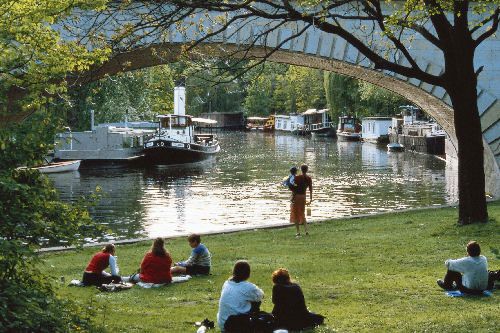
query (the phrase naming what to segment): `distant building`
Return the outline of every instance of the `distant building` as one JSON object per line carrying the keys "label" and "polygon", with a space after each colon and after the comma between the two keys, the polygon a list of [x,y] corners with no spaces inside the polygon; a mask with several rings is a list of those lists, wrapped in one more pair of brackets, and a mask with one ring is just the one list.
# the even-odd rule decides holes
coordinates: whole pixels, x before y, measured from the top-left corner
{"label": "distant building", "polygon": [[243,112],[213,112],[211,113],[202,113],[200,116],[201,118],[205,118],[217,121],[217,123],[213,125],[206,125],[214,128],[235,129],[241,129],[245,127],[245,121]]}

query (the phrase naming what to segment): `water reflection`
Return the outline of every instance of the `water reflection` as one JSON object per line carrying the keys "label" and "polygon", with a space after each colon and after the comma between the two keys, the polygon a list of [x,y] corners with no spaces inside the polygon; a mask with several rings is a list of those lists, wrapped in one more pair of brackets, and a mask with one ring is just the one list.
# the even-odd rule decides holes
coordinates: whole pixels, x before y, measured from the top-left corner
{"label": "water reflection", "polygon": [[[356,142],[340,142],[327,138],[307,138],[285,134],[230,132],[220,134],[221,152],[216,158],[197,164],[164,167],[108,169],[83,169],[76,173],[54,174],[50,175],[63,200],[70,201],[94,191],[98,185],[106,195],[90,213],[94,218],[114,231],[119,239],[142,237],[170,236],[192,232],[201,232],[251,226],[286,223],[288,218],[289,191],[279,184],[292,165],[309,164],[314,184],[314,197],[311,220],[316,220],[372,212],[449,203],[456,201],[456,168],[446,167],[445,163],[433,156],[408,152],[388,153],[384,147]],[[107,235],[102,239],[115,237]]]}

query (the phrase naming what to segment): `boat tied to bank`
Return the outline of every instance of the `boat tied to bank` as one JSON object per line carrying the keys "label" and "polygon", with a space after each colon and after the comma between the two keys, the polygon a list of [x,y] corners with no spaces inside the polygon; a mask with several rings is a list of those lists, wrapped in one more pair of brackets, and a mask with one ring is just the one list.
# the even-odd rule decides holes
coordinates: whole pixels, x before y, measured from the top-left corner
{"label": "boat tied to bank", "polygon": [[389,134],[390,144],[394,143],[401,144],[407,151],[411,151],[439,155],[445,155],[445,145],[446,133],[432,118],[430,119],[417,107],[407,105],[405,106],[400,106],[401,112],[400,116],[392,118],[392,126],[389,127]]}
{"label": "boat tied to bank", "polygon": [[254,131],[273,132],[275,129],[275,116],[273,115],[268,116],[270,117],[247,117],[246,131],[247,130]]}
{"label": "boat tied to bank", "polygon": [[194,123],[201,122],[214,121],[209,119],[193,118],[188,115],[169,114],[167,115],[158,115],[159,125],[157,133],[144,144],[144,157],[146,162],[155,165],[165,165],[191,163],[198,162],[213,156],[221,150],[217,138],[214,134],[194,134]]}
{"label": "boat tied to bank", "polygon": [[348,115],[339,117],[338,128],[336,133],[339,141],[360,141],[361,138],[359,118],[352,116]]}

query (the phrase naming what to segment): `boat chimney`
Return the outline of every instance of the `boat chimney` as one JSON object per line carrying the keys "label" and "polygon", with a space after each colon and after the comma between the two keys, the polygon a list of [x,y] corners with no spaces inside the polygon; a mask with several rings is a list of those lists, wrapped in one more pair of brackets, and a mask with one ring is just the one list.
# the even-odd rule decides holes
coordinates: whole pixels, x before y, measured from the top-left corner
{"label": "boat chimney", "polygon": [[177,80],[175,84],[174,91],[174,114],[177,115],[185,115],[185,85],[184,78],[180,78],[182,79]]}
{"label": "boat chimney", "polygon": [[95,130],[94,119],[94,110],[90,110],[91,116],[91,129],[92,131]]}

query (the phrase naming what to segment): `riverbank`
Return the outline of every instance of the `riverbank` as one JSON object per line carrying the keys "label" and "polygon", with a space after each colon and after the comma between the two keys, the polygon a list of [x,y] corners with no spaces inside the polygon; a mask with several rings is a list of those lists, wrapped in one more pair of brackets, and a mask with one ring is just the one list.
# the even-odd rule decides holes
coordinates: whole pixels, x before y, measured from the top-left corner
{"label": "riverbank", "polygon": [[[250,281],[260,286],[266,294],[262,307],[266,311],[272,311],[270,275],[277,267],[287,267],[296,281],[302,286],[309,309],[327,316],[325,324],[314,332],[349,331],[455,331],[488,330],[496,331],[500,329],[498,310],[500,299],[499,290],[492,297],[474,298],[449,298],[436,284],[436,278],[442,278],[445,272],[444,260],[465,256],[465,244],[473,239],[481,243],[483,254],[488,258],[490,269],[500,269],[500,200],[487,204],[491,222],[484,225],[456,226],[457,208],[448,208],[411,211],[352,219],[344,219],[320,222],[310,226],[311,235],[294,238],[294,229],[266,229],[218,235],[203,236],[202,241],[211,250],[213,263],[212,274],[207,277],[195,277],[188,282],[152,290],[137,287],[118,293],[102,293],[93,288],[71,288],[66,286],[68,281],[81,278],[81,273],[96,248],[86,248],[80,251],[57,252],[44,254],[44,269],[57,279],[56,290],[60,296],[82,302],[91,298],[94,307],[100,309],[94,320],[110,331],[141,331],[196,332],[193,323],[207,317],[215,322],[221,286],[231,273],[232,266],[237,259],[247,259],[253,268]],[[118,261],[122,275],[128,275],[138,268],[144,254],[150,246],[150,242],[117,246]],[[170,239],[165,243],[174,261],[186,259],[191,251],[186,239]],[[59,281],[61,275],[66,277],[65,284]]]}

